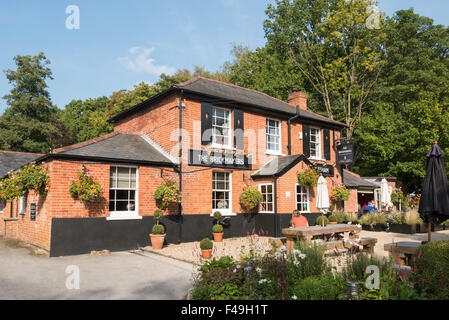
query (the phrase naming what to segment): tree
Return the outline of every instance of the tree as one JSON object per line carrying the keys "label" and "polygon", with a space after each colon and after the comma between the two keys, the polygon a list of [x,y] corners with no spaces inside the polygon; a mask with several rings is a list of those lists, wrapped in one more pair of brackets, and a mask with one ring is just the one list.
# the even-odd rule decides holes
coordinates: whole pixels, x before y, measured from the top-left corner
{"label": "tree", "polygon": [[372,12],[369,8],[375,3],[370,0],[277,0],[275,5],[270,4],[267,10],[268,19],[263,23],[268,43],[284,54],[289,56],[313,88],[315,92],[319,93],[329,118],[343,121],[348,125],[347,136],[351,137],[354,130],[362,115],[363,110],[385,62],[385,49],[384,45],[386,36],[382,26],[383,19],[379,19],[379,25],[372,29],[368,21]]}
{"label": "tree", "polygon": [[3,96],[9,106],[0,118],[0,139],[1,149],[28,152],[35,152],[46,153],[53,147],[48,137],[60,135],[58,129],[51,124],[51,117],[58,111],[52,104],[47,88],[46,79],[52,79],[52,73],[48,66],[50,62],[41,51],[37,56],[26,55],[22,56],[18,55],[14,57],[17,68],[16,70],[6,70],[5,73],[8,80],[13,87],[8,95]]}
{"label": "tree", "polygon": [[449,76],[449,28],[439,25],[434,25],[432,19],[420,16],[411,9],[396,12],[394,16],[388,19],[386,24],[388,56],[387,63],[380,76],[369,102],[370,112],[365,114],[355,132],[357,150],[355,164],[353,169],[363,176],[379,175],[396,176],[407,192],[418,191],[425,173],[426,154],[434,141],[438,141],[444,152],[449,155],[449,132],[447,128],[449,124],[449,85],[447,80]]}

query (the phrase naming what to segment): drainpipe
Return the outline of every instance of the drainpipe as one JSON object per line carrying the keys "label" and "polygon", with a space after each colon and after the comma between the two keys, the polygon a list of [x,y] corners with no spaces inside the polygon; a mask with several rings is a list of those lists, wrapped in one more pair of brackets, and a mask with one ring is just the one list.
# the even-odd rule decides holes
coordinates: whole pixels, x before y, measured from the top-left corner
{"label": "drainpipe", "polygon": [[300,110],[299,106],[296,106],[296,115],[292,117],[287,120],[288,128],[288,143],[287,147],[288,151],[288,155],[291,155],[291,121],[295,120],[300,117]]}
{"label": "drainpipe", "polygon": [[274,231],[274,236],[277,237],[278,237],[278,224],[277,203],[277,176],[275,175],[273,175],[274,193],[274,226],[275,230]]}
{"label": "drainpipe", "polygon": [[178,233],[179,231],[178,238],[178,243],[181,243],[182,237],[182,225],[183,221],[182,212],[182,156],[183,152],[182,145],[183,140],[182,139],[182,108],[183,110],[182,102],[182,98],[183,90],[182,88],[180,93],[179,100],[179,152],[178,156],[179,176],[179,189],[181,196],[181,202],[178,207],[179,223],[178,228],[179,226]]}

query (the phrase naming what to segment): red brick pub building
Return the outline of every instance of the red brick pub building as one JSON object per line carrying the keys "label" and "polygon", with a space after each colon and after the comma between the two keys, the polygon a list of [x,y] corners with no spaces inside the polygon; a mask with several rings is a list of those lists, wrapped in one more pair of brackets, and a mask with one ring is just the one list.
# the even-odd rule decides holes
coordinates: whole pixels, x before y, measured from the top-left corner
{"label": "red brick pub building", "polygon": [[[166,227],[166,242],[171,243],[195,241],[212,236],[213,212],[219,209],[225,218],[225,237],[243,236],[253,231],[280,237],[280,229],[288,227],[293,209],[301,210],[312,226],[319,213],[315,206],[317,188],[298,185],[297,173],[315,166],[326,178],[330,195],[335,186],[342,185],[342,168],[336,164],[336,146],[345,125],[307,110],[307,96],[301,92],[293,92],[285,102],[256,91],[221,82],[199,77],[177,85],[110,119],[115,128],[113,133],[85,142],[55,150],[51,154],[42,155],[0,152],[0,167],[2,176],[32,160],[43,164],[49,169],[50,187],[45,197],[31,192],[16,201],[4,204],[0,217],[0,230],[6,237],[24,240],[49,251],[51,256],[78,254],[102,249],[117,250],[135,249],[150,244],[149,234],[154,223],[152,215],[156,207],[153,191],[167,179],[175,180],[180,186],[182,201],[180,206],[165,213],[162,222]],[[86,205],[70,196],[69,189],[71,182],[83,168],[87,169],[102,186],[102,200]],[[256,187],[263,193],[264,199],[258,213],[243,213],[239,203],[239,196],[245,187]],[[346,211],[357,212],[357,190],[351,188],[351,198],[343,204]]]}

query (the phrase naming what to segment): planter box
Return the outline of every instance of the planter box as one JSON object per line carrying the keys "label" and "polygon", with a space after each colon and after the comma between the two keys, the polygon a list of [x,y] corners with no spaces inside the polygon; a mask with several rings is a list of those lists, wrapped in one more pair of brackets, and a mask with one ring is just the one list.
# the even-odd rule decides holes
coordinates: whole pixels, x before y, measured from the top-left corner
{"label": "planter box", "polygon": [[[418,225],[417,226],[417,233],[427,233],[428,231],[428,227],[426,223]],[[432,232],[437,231],[441,231],[449,228],[441,225],[436,225],[432,224],[432,228],[431,230]]]}
{"label": "planter box", "polygon": [[412,234],[416,233],[417,225],[399,224],[390,224],[389,227],[389,232],[399,233],[408,234]]}
{"label": "planter box", "polygon": [[439,224],[433,224],[432,227],[432,231],[440,231],[444,230],[443,226]]}
{"label": "planter box", "polygon": [[375,225],[362,225],[362,230],[369,231],[374,231],[378,232],[380,231],[384,231],[386,230],[386,226],[384,225],[377,224]]}

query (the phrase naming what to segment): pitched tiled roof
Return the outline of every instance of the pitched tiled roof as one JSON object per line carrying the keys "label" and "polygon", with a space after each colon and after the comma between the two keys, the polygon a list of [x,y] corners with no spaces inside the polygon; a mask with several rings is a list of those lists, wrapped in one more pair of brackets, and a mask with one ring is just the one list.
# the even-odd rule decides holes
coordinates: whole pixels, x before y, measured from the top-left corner
{"label": "pitched tiled roof", "polygon": [[365,180],[358,175],[354,173],[347,170],[343,170],[343,182],[346,187],[351,188],[367,188],[371,189],[378,188],[378,186],[377,185],[366,180]]}
{"label": "pitched tiled roof", "polygon": [[273,159],[257,170],[251,175],[254,178],[261,177],[274,176],[274,175],[278,176],[282,175],[289,170],[294,166],[301,161],[305,161],[308,165],[312,165],[307,158],[301,154],[296,155],[292,155],[288,156],[277,157]]}
{"label": "pitched tiled roof", "polygon": [[[258,91],[223,82],[202,77],[197,77],[186,82],[176,85],[176,87],[196,93],[217,97],[223,99],[256,106],[272,111],[295,115],[296,113],[296,108],[285,102]],[[314,121],[319,121],[343,127],[347,125],[307,110],[300,110],[301,117]]]}
{"label": "pitched tiled roof", "polygon": [[76,156],[109,159],[117,159],[122,161],[127,160],[134,162],[148,162],[174,164],[167,156],[163,154],[152,145],[143,137],[139,135],[116,133],[104,139],[85,145],[83,145],[56,153],[71,156]]}
{"label": "pitched tiled roof", "polygon": [[[216,100],[223,103],[232,103],[245,105],[277,113],[281,113],[287,116],[294,116],[296,113],[296,108],[285,102],[258,91],[215,80],[202,77],[196,77],[186,82],[175,85],[169,89],[117,115],[108,121],[114,122],[133,113],[148,107],[160,97],[165,95],[182,89],[186,93],[195,94],[214,98]],[[345,124],[307,110],[300,110],[300,117],[308,120],[312,122],[319,122],[338,127],[345,127]]]}
{"label": "pitched tiled roof", "polygon": [[43,154],[28,153],[8,151],[0,151],[0,177],[7,176],[8,172],[16,170],[20,168],[24,165],[39,158]]}

